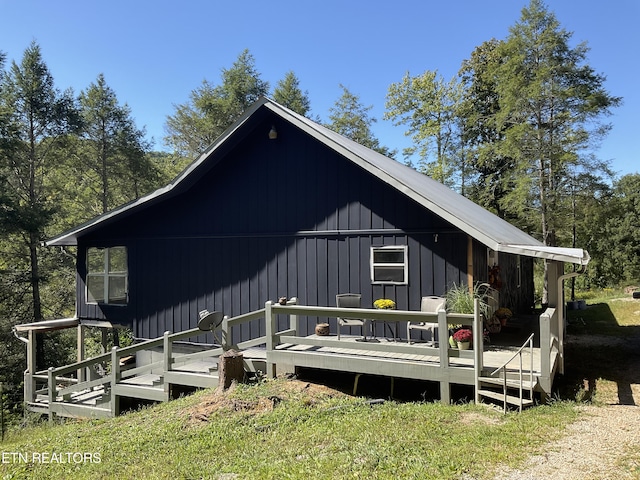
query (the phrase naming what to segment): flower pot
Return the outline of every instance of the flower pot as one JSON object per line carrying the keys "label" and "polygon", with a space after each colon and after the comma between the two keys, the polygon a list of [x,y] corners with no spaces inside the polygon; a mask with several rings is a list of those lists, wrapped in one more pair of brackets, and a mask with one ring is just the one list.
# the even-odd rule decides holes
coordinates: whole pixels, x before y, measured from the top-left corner
{"label": "flower pot", "polygon": [[466,350],[470,349],[470,342],[457,342],[458,349],[461,350]]}
{"label": "flower pot", "polygon": [[452,334],[449,338],[449,343],[452,349],[453,348],[457,348],[457,342],[454,340]]}

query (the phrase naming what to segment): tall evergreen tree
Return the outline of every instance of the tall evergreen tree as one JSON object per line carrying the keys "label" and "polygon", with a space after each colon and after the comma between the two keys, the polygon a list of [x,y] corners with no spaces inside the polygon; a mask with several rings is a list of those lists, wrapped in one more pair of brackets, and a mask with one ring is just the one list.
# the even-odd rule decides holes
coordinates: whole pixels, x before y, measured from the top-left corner
{"label": "tall evergreen tree", "polygon": [[[9,170],[7,180],[12,201],[16,207],[14,228],[16,233],[12,238],[11,250],[6,252],[12,256],[10,262],[17,274],[22,268],[27,275],[31,299],[29,303],[32,320],[41,321],[44,317],[41,295],[40,245],[46,228],[56,207],[53,200],[55,193],[50,189],[49,172],[55,167],[52,163],[53,153],[69,132],[76,130],[79,125],[79,117],[71,91],[62,93],[55,89],[53,78],[42,58],[39,46],[34,42],[25,50],[21,64],[13,62],[11,68],[3,78],[0,94],[0,110],[8,114],[8,137],[4,140],[13,146],[7,159]],[[40,341],[37,350],[37,364],[43,366],[44,349]]]}
{"label": "tall evergreen tree", "polygon": [[[521,19],[510,30],[510,34],[498,50],[503,60],[496,70],[496,88],[500,101],[500,109],[496,116],[497,126],[505,133],[499,149],[503,155],[514,159],[518,173],[513,190],[505,198],[505,207],[525,216],[532,210],[537,213],[541,238],[546,245],[556,245],[557,236],[565,226],[570,195],[568,178],[577,170],[591,171],[606,170],[606,164],[599,162],[589,153],[597,139],[609,129],[608,125],[598,123],[599,119],[620,103],[620,99],[612,96],[604,89],[604,76],[597,74],[585,63],[588,50],[584,43],[572,48],[568,45],[572,34],[561,28],[553,13],[549,12],[541,0],[531,0],[529,6],[523,9]],[[543,303],[546,302],[546,288],[543,289]]]}
{"label": "tall evergreen tree", "polygon": [[301,91],[299,84],[299,80],[293,71],[288,71],[283,80],[279,81],[274,91],[273,96],[275,101],[301,115],[308,116],[310,109],[310,102],[307,91]]}
{"label": "tall evergreen tree", "polygon": [[151,183],[155,174],[153,166],[145,156],[149,146],[144,138],[144,131],[136,127],[129,106],[119,104],[115,93],[106,83],[104,75],[100,74],[95,82],[80,94],[79,99],[83,121],[82,141],[79,147],[79,155],[82,159],[83,175],[89,170],[95,177],[96,190],[100,201],[101,211],[94,213],[104,213],[116,206],[139,197],[146,192],[145,183]]}
{"label": "tall evergreen tree", "polygon": [[326,126],[330,129],[364,146],[372,149],[386,156],[393,157],[396,152],[390,151],[387,147],[382,146],[371,130],[371,125],[377,121],[377,119],[368,115],[373,106],[364,106],[361,102],[359,96],[354,94],[341,84],[340,87],[343,92],[340,97],[330,109],[329,122]]}
{"label": "tall evergreen tree", "polygon": [[207,149],[224,130],[232,124],[248,107],[262,96],[268,95],[269,84],[261,79],[255,65],[254,57],[245,49],[231,67],[222,71],[222,83],[216,87],[204,79],[201,86],[191,92],[190,99],[187,103],[175,106],[175,114],[167,117],[165,143],[173,148],[180,155],[195,157]]}

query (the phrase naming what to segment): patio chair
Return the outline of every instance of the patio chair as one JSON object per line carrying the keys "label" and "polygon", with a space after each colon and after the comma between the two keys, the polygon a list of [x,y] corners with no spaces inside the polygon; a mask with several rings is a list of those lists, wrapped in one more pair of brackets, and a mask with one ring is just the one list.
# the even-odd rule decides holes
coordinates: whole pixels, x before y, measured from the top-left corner
{"label": "patio chair", "polygon": [[[422,322],[417,322],[407,321],[407,335],[408,343],[412,344],[411,335],[411,331],[416,330],[425,331],[430,333],[430,341],[433,345],[438,339],[438,323]],[[446,308],[446,298],[437,296],[427,296],[421,298],[421,311],[436,314],[440,310]]]}
{"label": "patio chair", "polygon": [[[349,293],[345,294],[336,294],[336,306],[339,308],[360,308],[361,304],[361,294],[356,294]],[[357,326],[361,328],[362,336],[366,339],[366,319],[354,318],[337,317],[338,325],[337,332],[338,340],[340,340],[340,331],[342,326]]]}

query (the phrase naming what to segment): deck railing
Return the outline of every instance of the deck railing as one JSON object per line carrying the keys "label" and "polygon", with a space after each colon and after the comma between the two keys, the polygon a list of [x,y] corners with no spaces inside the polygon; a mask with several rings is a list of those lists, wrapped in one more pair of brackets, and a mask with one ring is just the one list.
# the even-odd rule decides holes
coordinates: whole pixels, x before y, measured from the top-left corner
{"label": "deck railing", "polygon": [[[442,310],[436,314],[416,311],[384,310],[353,308],[342,308],[298,305],[297,299],[293,298],[283,303],[266,302],[265,308],[231,318],[224,317],[219,332],[220,346],[186,354],[174,354],[174,343],[201,335],[202,331],[197,328],[177,333],[164,332],[164,336],[125,347],[114,347],[110,352],[65,366],[48,368],[44,375],[34,375],[46,379],[48,388],[34,393],[33,398],[25,399],[35,408],[35,397],[39,394],[46,394],[48,401],[47,411],[50,417],[70,407],[62,405],[73,395],[88,390],[100,388],[111,395],[108,407],[111,417],[119,413],[118,396],[137,396],[136,388],[140,389],[139,395],[143,398],[143,390],[125,381],[146,374],[158,374],[163,376],[164,389],[155,393],[152,399],[168,401],[170,385],[199,385],[194,377],[189,381],[190,372],[176,371],[177,367],[200,359],[216,357],[231,348],[242,350],[265,344],[267,353],[267,375],[274,376],[276,366],[270,359],[270,353],[283,344],[322,346],[345,348],[345,342],[332,337],[302,336],[298,319],[300,315],[319,318],[344,316],[365,318],[373,322],[384,322],[405,325],[407,321],[437,323],[440,334],[440,341],[436,347],[401,342],[361,343],[349,342],[349,349],[388,353],[405,353],[438,356],[443,379],[449,379],[448,371],[451,367],[451,359],[455,357],[472,360],[475,379],[483,369],[483,343],[481,318],[477,304],[475,314],[451,314]],[[474,348],[466,351],[450,348],[448,341],[450,325],[470,326],[474,332]],[[235,344],[231,342],[233,329],[249,322],[265,318],[265,335]],[[146,364],[127,369],[123,368],[123,359],[142,351],[161,351],[161,358]],[[286,317],[287,328],[277,331],[278,315]],[[449,403],[448,384],[442,400]]]}
{"label": "deck railing", "polygon": [[[398,342],[373,343],[369,342],[354,343],[350,342],[347,347],[351,350],[372,352],[429,355],[439,357],[439,367],[442,373],[441,389],[442,401],[449,404],[449,380],[450,376],[447,372],[451,367],[450,358],[466,358],[472,360],[475,379],[479,377],[483,367],[483,347],[482,323],[477,299],[474,314],[461,314],[451,313],[441,310],[436,314],[426,312],[377,309],[324,307],[320,306],[306,306],[294,304],[282,305],[269,301],[265,305],[267,363],[267,376],[272,377],[276,375],[276,366],[269,356],[280,345],[286,344],[322,347],[345,348],[345,342],[330,336],[313,337],[301,336],[298,324],[298,316],[303,315],[310,317],[342,317],[367,319],[372,322],[385,322],[406,325],[406,321],[438,323],[439,341],[437,347],[427,347],[423,345]],[[461,350],[450,348],[448,329],[453,325],[470,326],[474,332],[473,339],[474,345],[472,350]],[[276,316],[281,314],[289,316],[289,328],[277,332]],[[478,388],[477,379],[474,387]]]}

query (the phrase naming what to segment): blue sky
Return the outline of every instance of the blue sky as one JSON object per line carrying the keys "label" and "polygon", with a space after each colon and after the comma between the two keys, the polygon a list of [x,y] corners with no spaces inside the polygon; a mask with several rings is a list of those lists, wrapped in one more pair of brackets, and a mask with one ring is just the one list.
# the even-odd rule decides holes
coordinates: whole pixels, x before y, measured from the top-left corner
{"label": "blue sky", "polygon": [[[259,0],[181,0],[112,0],[105,2],[81,0],[0,0],[0,50],[18,63],[32,39],[38,43],[58,89],[73,88],[77,95],[103,72],[108,85],[115,90],[120,102],[129,104],[138,127],[145,127],[157,150],[163,148],[165,118],[174,112],[174,105],[187,102],[189,95],[205,79],[218,85],[222,68],[229,68],[244,49],[250,49],[262,78],[273,87],[291,69],[298,76],[302,89],[308,91],[313,114],[326,121],[330,108],[341,94],[340,82],[360,97],[363,104],[374,106],[370,113],[379,120],[372,128],[382,144],[400,151],[411,143],[402,129],[382,120],[388,85],[400,81],[407,71],[414,76],[428,70],[438,70],[446,79],[452,78],[475,47],[492,38],[504,39],[529,0],[398,0],[394,2],[379,0]],[[608,78],[605,86],[611,94],[623,97],[623,106],[615,109],[609,120],[614,128],[596,153],[621,174],[640,172],[639,130],[636,117],[640,111],[640,95],[638,86],[640,39],[640,2],[634,0],[546,0],[565,30],[573,32],[572,45],[585,40],[590,48],[588,64]]]}

